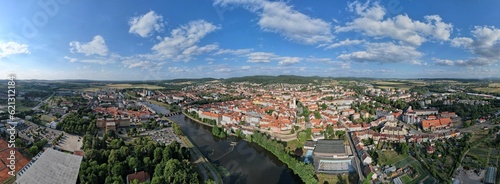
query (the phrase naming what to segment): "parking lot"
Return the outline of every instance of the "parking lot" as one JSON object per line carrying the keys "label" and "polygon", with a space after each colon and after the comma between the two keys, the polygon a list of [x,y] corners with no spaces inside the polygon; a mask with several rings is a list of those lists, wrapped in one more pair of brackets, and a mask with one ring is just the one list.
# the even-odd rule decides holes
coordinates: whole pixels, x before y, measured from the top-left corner
{"label": "parking lot", "polygon": [[50,144],[61,132],[62,131],[55,130],[41,126],[40,126],[29,121],[25,121],[25,123],[21,125],[19,125],[15,128],[19,131],[19,136],[25,139],[33,142],[36,138],[42,139],[46,138]]}
{"label": "parking lot", "polygon": [[168,127],[160,130],[156,130],[150,131],[147,132],[149,136],[151,136],[153,140],[157,141],[159,143],[167,145],[173,142],[174,141],[181,142],[181,141],[173,131],[172,127]]}

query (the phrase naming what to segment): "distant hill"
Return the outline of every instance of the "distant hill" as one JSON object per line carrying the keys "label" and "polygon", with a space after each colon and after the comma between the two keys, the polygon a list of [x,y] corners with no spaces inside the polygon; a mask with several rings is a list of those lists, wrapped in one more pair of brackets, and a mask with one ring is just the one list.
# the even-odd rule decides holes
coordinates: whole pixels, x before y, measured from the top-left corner
{"label": "distant hill", "polygon": [[223,82],[229,83],[234,82],[246,82],[262,84],[279,83],[300,84],[315,83],[328,78],[315,76],[311,77],[298,76],[290,75],[269,76],[263,75],[259,75],[257,76],[253,76],[237,77],[225,79]]}

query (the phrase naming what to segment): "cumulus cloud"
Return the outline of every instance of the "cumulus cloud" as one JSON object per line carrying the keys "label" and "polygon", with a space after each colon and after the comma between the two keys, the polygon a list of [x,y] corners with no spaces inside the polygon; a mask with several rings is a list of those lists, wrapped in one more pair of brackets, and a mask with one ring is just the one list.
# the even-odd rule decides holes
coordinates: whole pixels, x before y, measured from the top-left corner
{"label": "cumulus cloud", "polygon": [[314,44],[330,42],[334,37],[331,31],[331,26],[329,23],[318,18],[313,18],[295,10],[284,2],[273,2],[258,0],[215,0],[214,5],[225,7],[231,5],[240,5],[252,12],[256,13],[259,17],[258,24],[262,30],[277,33],[289,40],[304,44]]}
{"label": "cumulus cloud", "polygon": [[70,51],[73,53],[82,53],[86,55],[86,56],[93,55],[97,55],[106,56],[108,52],[108,48],[103,37],[99,35],[97,35],[93,37],[92,41],[85,43],[81,43],[77,41],[73,41],[69,43],[70,47]]}
{"label": "cumulus cloud", "polygon": [[28,48],[28,45],[18,43],[10,41],[8,42],[0,42],[0,58],[6,57],[11,55],[20,54],[30,54],[30,52]]}
{"label": "cumulus cloud", "polygon": [[262,52],[252,52],[247,55],[248,59],[247,62],[256,63],[267,63],[272,61],[270,60],[274,60],[276,56],[274,53]]}
{"label": "cumulus cloud", "polygon": [[64,59],[66,59],[70,62],[75,62],[79,60],[77,58],[67,57],[69,56],[64,56]]}
{"label": "cumulus cloud", "polygon": [[340,55],[336,58],[346,61],[369,62],[392,63],[407,62],[415,64],[420,63],[419,59],[424,55],[421,52],[417,51],[415,47],[410,46],[406,45],[400,45],[389,42],[387,43],[367,43],[365,51],[358,51],[350,53]]}
{"label": "cumulus cloud", "polygon": [[277,59],[281,60],[279,61],[279,65],[282,65],[287,66],[292,65],[298,63],[303,59],[299,57],[281,57]]}
{"label": "cumulus cloud", "polygon": [[130,59],[132,60],[126,60],[122,61],[122,64],[127,68],[131,69],[135,68],[144,69],[151,71],[155,71],[161,69],[164,64],[166,64],[166,62],[154,62],[146,60],[136,60]]}
{"label": "cumulus cloud", "polygon": [[452,24],[443,22],[439,15],[432,15],[424,16],[425,21],[423,22],[417,20],[413,20],[406,15],[398,15],[392,18],[388,18],[384,19],[386,13],[386,9],[377,3],[370,3],[369,1],[363,5],[357,1],[349,4],[349,10],[357,14],[359,16],[351,22],[347,22],[345,26],[336,26],[334,31],[338,32],[359,31],[369,36],[378,37],[387,37],[398,40],[407,44],[418,46],[425,42],[430,38],[442,41],[448,41],[453,27]]}
{"label": "cumulus cloud", "polygon": [[344,46],[352,45],[356,45],[361,44],[365,42],[365,40],[353,40],[347,39],[336,43],[334,43],[326,47],[326,49],[328,49]]}
{"label": "cumulus cloud", "polygon": [[464,37],[456,37],[451,40],[451,46],[456,47],[467,49],[470,52],[476,56],[466,59],[460,59],[456,60],[444,59],[433,58],[436,65],[449,66],[468,66],[466,67],[491,65],[497,63],[500,59],[500,29],[495,28],[494,26],[475,26],[471,33],[474,38]]}
{"label": "cumulus cloud", "polygon": [[233,55],[240,55],[247,54],[253,51],[253,49],[221,49],[214,53],[214,55],[230,54]]}
{"label": "cumulus cloud", "polygon": [[334,60],[331,58],[318,58],[311,56],[306,58],[303,60],[307,62],[311,62],[318,63],[316,62],[330,64],[330,65],[334,65],[343,69],[349,69],[350,67],[350,63],[348,62],[346,62]]}
{"label": "cumulus cloud", "polygon": [[171,73],[178,74],[178,73],[182,73],[189,72],[189,69],[184,67],[183,68],[179,67],[168,67],[168,71]]}
{"label": "cumulus cloud", "polygon": [[138,35],[142,37],[147,37],[151,36],[154,31],[158,31],[157,32],[161,31],[164,26],[163,20],[162,16],[157,14],[153,11],[151,11],[143,15],[135,17],[132,17],[129,21],[129,27],[130,25],[129,33],[137,34]]}
{"label": "cumulus cloud", "polygon": [[164,37],[162,41],[152,47],[152,50],[162,57],[178,60],[182,60],[189,61],[193,56],[212,51],[219,49],[216,44],[212,44],[205,46],[196,46],[206,35],[221,28],[203,20],[196,20],[172,30],[169,37]]}
{"label": "cumulus cloud", "polygon": [[447,66],[468,66],[466,67],[473,66],[481,66],[490,65],[494,63],[495,61],[490,59],[484,58],[473,58],[462,60],[457,60],[441,59],[433,58],[433,61],[434,59],[436,65]]}
{"label": "cumulus cloud", "polygon": [[468,49],[473,53],[481,57],[490,59],[495,60],[500,60],[500,30],[492,26],[491,27],[487,26],[476,26],[472,32],[472,35],[475,39],[464,37],[460,37],[452,39],[452,46],[458,47],[462,47]]}

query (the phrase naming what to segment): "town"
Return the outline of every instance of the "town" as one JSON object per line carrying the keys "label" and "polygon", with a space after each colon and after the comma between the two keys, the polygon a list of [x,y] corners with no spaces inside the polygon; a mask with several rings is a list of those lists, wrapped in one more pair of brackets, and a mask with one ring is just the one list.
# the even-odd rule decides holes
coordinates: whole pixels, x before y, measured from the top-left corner
{"label": "town", "polygon": [[[458,85],[448,85],[449,81],[400,81],[311,79],[306,81],[266,83],[251,82],[251,76],[248,82],[221,81],[167,82],[162,86],[138,84],[104,84],[100,87],[85,88],[86,84],[62,88],[50,82],[26,82],[25,86],[33,86],[38,93],[29,97],[24,93],[15,98],[22,102],[29,98],[34,106],[18,113],[15,120],[2,120],[1,130],[4,144],[9,140],[8,127],[13,126],[17,130],[16,148],[5,148],[2,152],[2,182],[28,182],[40,181],[58,183],[98,183],[109,180],[121,183],[175,181],[151,178],[157,172],[156,165],[182,158],[189,160],[182,173],[194,168],[196,175],[189,182],[222,182],[225,173],[230,172],[213,161],[221,159],[233,150],[237,142],[232,143],[233,149],[214,160],[206,150],[199,150],[174,120],[176,116],[184,116],[212,129],[211,133],[216,137],[224,139],[229,136],[240,137],[264,147],[268,144],[279,144],[283,149],[272,152],[277,156],[289,159],[311,168],[306,171],[288,166],[306,183],[320,183],[336,181],[355,183],[410,183],[473,182],[496,183],[499,157],[497,143],[500,139],[499,134],[500,98],[493,95],[466,92]],[[10,151],[15,151],[15,177],[7,175]],[[102,176],[98,168],[100,162],[110,164],[114,177]],[[162,149],[177,150],[179,155],[164,156],[165,162],[159,163]],[[57,171],[59,166],[65,168],[66,174],[49,178],[43,176]],[[182,175],[179,181],[189,179],[190,175]],[[37,86],[47,86],[49,90],[38,89]],[[123,165],[109,160],[126,161]],[[104,158],[97,156],[99,152],[106,153]],[[464,105],[474,107],[462,109]],[[442,84],[437,90],[436,84]],[[146,148],[150,151],[140,151]]]}

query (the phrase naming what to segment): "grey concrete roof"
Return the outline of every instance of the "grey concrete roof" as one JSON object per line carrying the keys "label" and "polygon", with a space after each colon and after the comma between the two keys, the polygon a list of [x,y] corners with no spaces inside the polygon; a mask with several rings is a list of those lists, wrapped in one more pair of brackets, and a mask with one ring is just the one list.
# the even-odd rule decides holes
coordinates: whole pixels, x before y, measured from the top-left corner
{"label": "grey concrete roof", "polygon": [[321,153],[342,154],[346,154],[346,152],[344,142],[343,140],[318,140],[315,147],[314,152]]}
{"label": "grey concrete roof", "polygon": [[83,157],[75,155],[54,150],[49,148],[42,154],[39,159],[21,175],[17,178],[16,183],[19,184],[31,184],[35,183],[42,184],[57,184],[55,183],[67,184],[76,183],[77,181],[80,165]]}

